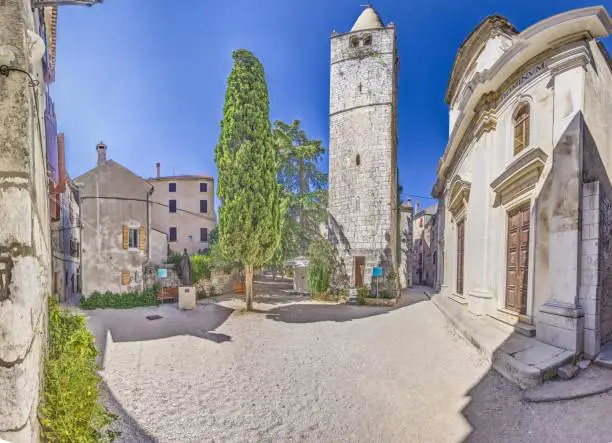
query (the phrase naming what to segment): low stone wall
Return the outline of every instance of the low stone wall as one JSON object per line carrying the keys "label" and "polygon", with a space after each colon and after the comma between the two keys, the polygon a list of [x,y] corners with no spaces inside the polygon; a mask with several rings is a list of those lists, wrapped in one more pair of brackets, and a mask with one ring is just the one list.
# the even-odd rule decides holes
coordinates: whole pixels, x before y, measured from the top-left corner
{"label": "low stone wall", "polygon": [[157,271],[160,266],[156,265],[151,265],[146,267],[144,272],[145,278],[145,288],[148,289],[152,288],[154,284],[158,284],[162,287],[176,287],[180,286],[180,280],[177,273],[172,269],[168,268],[167,273],[167,278],[161,279],[157,276]]}
{"label": "low stone wall", "polygon": [[375,306],[395,306],[397,303],[397,298],[392,299],[376,298],[367,298],[365,299],[365,303],[366,305]]}
{"label": "low stone wall", "polygon": [[197,282],[195,284],[196,290],[198,294],[206,294],[208,297],[211,293],[211,287],[215,295],[225,294],[232,291],[233,282],[236,281],[236,277],[233,273],[227,274],[221,271],[217,271],[213,270],[210,278],[202,278]]}

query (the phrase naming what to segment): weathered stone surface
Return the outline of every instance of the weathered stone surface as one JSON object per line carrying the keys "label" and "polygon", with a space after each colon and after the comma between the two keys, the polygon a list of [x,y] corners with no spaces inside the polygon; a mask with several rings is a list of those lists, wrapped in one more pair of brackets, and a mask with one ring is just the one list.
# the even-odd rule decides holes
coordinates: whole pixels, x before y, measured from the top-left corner
{"label": "weathered stone surface", "polygon": [[579,369],[576,365],[570,364],[568,364],[563,366],[558,369],[558,374],[561,379],[568,380],[572,378],[578,373]]}
{"label": "weathered stone surface", "polygon": [[590,366],[591,362],[591,360],[580,360],[577,364],[578,368],[582,370],[586,369]]}

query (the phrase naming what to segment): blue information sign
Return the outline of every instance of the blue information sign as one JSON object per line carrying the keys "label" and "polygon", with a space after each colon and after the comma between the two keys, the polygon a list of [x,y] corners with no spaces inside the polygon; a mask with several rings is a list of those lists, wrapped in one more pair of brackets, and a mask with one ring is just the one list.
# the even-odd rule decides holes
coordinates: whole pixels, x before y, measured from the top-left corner
{"label": "blue information sign", "polygon": [[157,276],[160,278],[167,278],[167,269],[165,268],[158,268],[157,271]]}
{"label": "blue information sign", "polygon": [[383,273],[383,271],[382,267],[374,267],[372,271],[372,276],[375,277],[382,277]]}

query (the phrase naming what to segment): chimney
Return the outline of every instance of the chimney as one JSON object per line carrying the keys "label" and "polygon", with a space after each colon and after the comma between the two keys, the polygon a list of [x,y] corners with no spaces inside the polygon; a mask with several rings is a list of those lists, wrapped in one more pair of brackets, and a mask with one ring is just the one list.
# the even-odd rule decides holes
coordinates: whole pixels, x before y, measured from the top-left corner
{"label": "chimney", "polygon": [[96,147],[97,152],[98,156],[97,162],[97,166],[101,166],[105,164],[106,164],[106,156],[107,146],[102,142],[100,142]]}
{"label": "chimney", "polygon": [[160,176],[160,162],[157,162],[156,165],[156,175],[158,179]]}
{"label": "chimney", "polygon": [[59,194],[65,191],[66,185],[66,168],[65,164],[64,133],[58,133],[57,136],[58,162],[58,185],[56,189]]}

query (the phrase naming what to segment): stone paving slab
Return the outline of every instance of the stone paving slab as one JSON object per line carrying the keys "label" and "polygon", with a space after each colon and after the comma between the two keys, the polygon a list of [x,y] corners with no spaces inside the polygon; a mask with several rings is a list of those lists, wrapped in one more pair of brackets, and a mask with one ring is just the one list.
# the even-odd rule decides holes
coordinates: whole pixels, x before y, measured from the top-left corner
{"label": "stone paving slab", "polygon": [[607,369],[592,366],[586,370],[582,371],[574,378],[570,380],[551,380],[525,391],[524,395],[524,399],[530,402],[549,402],[581,398],[604,393],[612,390],[612,371]]}
{"label": "stone paving slab", "polygon": [[508,379],[514,382],[524,389],[535,386],[556,375],[556,370],[573,359],[574,354],[570,351],[543,343],[534,338],[521,335],[502,325],[488,316],[477,316],[472,314],[464,307],[441,295],[437,294],[432,296],[431,300],[441,311],[462,336],[474,345],[485,358],[490,361],[495,369]]}

